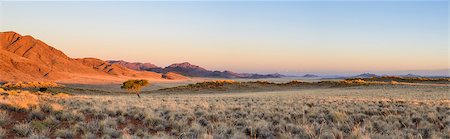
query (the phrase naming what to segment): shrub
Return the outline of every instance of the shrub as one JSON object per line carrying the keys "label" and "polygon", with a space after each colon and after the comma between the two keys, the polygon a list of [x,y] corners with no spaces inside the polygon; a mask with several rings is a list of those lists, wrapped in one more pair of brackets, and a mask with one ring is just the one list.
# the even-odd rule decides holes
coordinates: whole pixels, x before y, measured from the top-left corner
{"label": "shrub", "polygon": [[101,127],[100,126],[98,121],[97,120],[93,120],[95,121],[92,121],[88,123],[87,122],[86,128],[89,133],[97,133],[99,132]]}
{"label": "shrub", "polygon": [[188,132],[186,134],[186,138],[200,138],[201,136],[202,135],[206,133],[206,129],[202,127],[198,124],[197,123],[193,123],[190,128]]}
{"label": "shrub", "polygon": [[57,111],[59,111],[63,110],[63,106],[59,104],[55,103],[42,103],[40,106],[41,110],[44,112],[49,113]]}
{"label": "shrub", "polygon": [[1,128],[0,129],[0,138],[2,138],[2,139],[7,137],[7,131],[5,129]]}
{"label": "shrub", "polygon": [[128,121],[127,120],[124,116],[121,116],[117,117],[116,121],[120,124],[124,124]]}
{"label": "shrub", "polygon": [[45,117],[47,118],[43,121],[46,126],[50,128],[56,127],[60,122],[55,116],[51,115],[47,117]]}
{"label": "shrub", "polygon": [[55,135],[56,137],[67,138],[74,138],[75,136],[75,132],[69,129],[58,129],[55,131]]}
{"label": "shrub", "polygon": [[56,87],[60,87],[63,86],[53,82],[15,82],[17,83],[11,82],[9,82],[4,84],[3,83],[2,87],[5,88],[19,89],[24,88],[43,88]]}
{"label": "shrub", "polygon": [[105,134],[113,138],[119,138],[122,134],[123,133],[118,130],[114,128],[110,127],[105,127],[107,128],[103,128],[103,134]]}
{"label": "shrub", "polygon": [[48,89],[44,87],[42,87],[38,89],[40,90],[38,91],[42,92],[46,92]]}
{"label": "shrub", "polygon": [[45,113],[42,112],[41,109],[33,109],[29,114],[29,119],[34,120],[32,119],[44,120],[46,116]]}
{"label": "shrub", "polygon": [[291,81],[286,83],[286,84],[291,85],[299,84],[304,83],[302,81],[298,80],[293,80]]}
{"label": "shrub", "polygon": [[117,121],[115,119],[108,117],[104,119],[105,120],[100,121],[99,125],[104,128],[107,127],[117,127]]}
{"label": "shrub", "polygon": [[97,138],[95,134],[89,132],[87,133],[86,133],[83,135],[82,136],[83,139],[96,139]]}
{"label": "shrub", "polygon": [[156,118],[148,117],[150,118],[146,118],[144,121],[144,124],[148,127],[155,130],[160,131],[164,130],[165,128],[165,124],[166,124],[163,119],[162,119],[158,117],[154,117]]}
{"label": "shrub", "polygon": [[210,82],[219,83],[230,83],[228,84],[236,83],[236,81],[232,80],[215,80]]}
{"label": "shrub", "polygon": [[17,135],[21,137],[25,137],[29,136],[32,132],[32,128],[30,124],[31,123],[18,123],[13,126],[13,130]]}
{"label": "shrub", "polygon": [[344,113],[336,111],[332,112],[328,115],[331,121],[334,122],[342,123],[343,122],[346,120],[347,120],[347,115]]}
{"label": "shrub", "polygon": [[56,114],[56,118],[59,120],[64,121],[82,121],[86,118],[85,117],[82,113],[75,111],[64,111],[66,112],[61,112]]}
{"label": "shrub", "polygon": [[9,114],[5,111],[0,111],[0,126],[3,126],[9,123],[10,122],[10,118]]}
{"label": "shrub", "polygon": [[44,121],[32,121],[31,124],[32,128],[37,131],[42,132],[49,132],[50,128],[49,130],[50,125],[51,124],[49,124]]}
{"label": "shrub", "polygon": [[204,118],[200,118],[198,121],[201,126],[209,126],[210,124],[210,122],[206,119]]}

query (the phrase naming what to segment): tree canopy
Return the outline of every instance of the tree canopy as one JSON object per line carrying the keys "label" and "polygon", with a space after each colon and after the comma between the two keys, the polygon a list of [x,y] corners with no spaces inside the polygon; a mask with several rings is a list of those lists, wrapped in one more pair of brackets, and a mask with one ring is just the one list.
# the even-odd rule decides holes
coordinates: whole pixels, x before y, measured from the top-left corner
{"label": "tree canopy", "polygon": [[140,99],[140,95],[139,94],[141,89],[146,86],[150,84],[149,83],[148,80],[140,79],[142,80],[128,80],[122,83],[121,89],[125,89],[131,92],[135,92],[138,96]]}

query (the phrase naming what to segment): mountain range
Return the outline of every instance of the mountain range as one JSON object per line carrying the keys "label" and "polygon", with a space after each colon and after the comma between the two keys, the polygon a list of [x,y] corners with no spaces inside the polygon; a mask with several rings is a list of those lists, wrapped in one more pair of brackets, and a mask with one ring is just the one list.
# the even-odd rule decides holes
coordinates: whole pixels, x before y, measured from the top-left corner
{"label": "mountain range", "polygon": [[150,63],[132,63],[124,61],[106,61],[95,58],[73,58],[69,57],[61,51],[47,44],[40,40],[28,35],[24,36],[15,32],[0,32],[0,82],[17,81],[51,81],[72,83],[105,82],[117,82],[136,78],[154,80],[164,80],[168,79],[172,80],[189,79],[185,76],[197,77],[228,78],[277,78],[283,76],[279,74],[270,74],[266,75],[254,74],[236,73],[229,71],[211,71],[206,69],[186,62],[175,64],[162,68]]}
{"label": "mountain range", "polygon": [[[112,64],[102,60],[94,58],[71,58],[64,54],[63,52],[52,47],[40,40],[36,39],[29,35],[23,36],[15,32],[0,32],[0,81],[4,82],[9,81],[48,81],[71,82],[91,82],[114,81],[121,81],[132,78],[157,79],[165,79],[165,77],[172,77],[175,73],[169,75],[148,71],[139,71],[130,69],[118,64]],[[177,76],[175,77],[181,77],[181,75]]]}
{"label": "mountain range", "polygon": [[309,78],[315,78],[320,77],[320,76],[313,74],[306,74],[300,77]]}
{"label": "mountain range", "polygon": [[[388,76],[392,76],[390,75],[379,75],[371,73],[365,73],[361,74],[354,76],[350,77],[353,78],[368,78],[377,77]],[[402,75],[395,75],[399,77],[415,78],[420,77],[424,77],[419,75],[408,73],[410,74]]]}
{"label": "mountain range", "polygon": [[284,77],[284,75],[278,74],[266,74],[244,73],[237,73],[230,71],[212,71],[196,65],[191,64],[188,62],[178,63],[172,64],[164,68],[156,66],[155,65],[150,63],[128,62],[121,60],[110,60],[107,62],[114,64],[118,64],[131,69],[135,70],[146,71],[150,71],[158,73],[162,73],[162,74],[171,72],[180,74],[186,76],[193,77],[197,77],[220,78],[247,78],[251,79],[266,78],[277,78]]}

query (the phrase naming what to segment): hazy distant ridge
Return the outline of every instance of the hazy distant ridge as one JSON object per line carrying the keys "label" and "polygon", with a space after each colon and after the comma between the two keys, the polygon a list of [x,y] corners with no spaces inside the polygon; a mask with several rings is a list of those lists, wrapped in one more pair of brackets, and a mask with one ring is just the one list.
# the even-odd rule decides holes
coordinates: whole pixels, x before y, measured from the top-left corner
{"label": "hazy distant ridge", "polygon": [[159,73],[163,73],[172,72],[180,74],[185,76],[198,77],[222,78],[248,78],[252,79],[265,78],[278,78],[285,77],[284,75],[278,74],[277,73],[273,74],[266,74],[244,73],[238,73],[226,70],[224,71],[214,71],[208,70],[202,67],[188,63],[189,62],[177,63],[168,66],[164,68],[158,67],[153,64],[149,63],[129,62],[128,62],[121,60],[109,60],[108,62],[112,63],[113,64],[119,64],[125,67],[136,70],[142,70],[151,71]]}

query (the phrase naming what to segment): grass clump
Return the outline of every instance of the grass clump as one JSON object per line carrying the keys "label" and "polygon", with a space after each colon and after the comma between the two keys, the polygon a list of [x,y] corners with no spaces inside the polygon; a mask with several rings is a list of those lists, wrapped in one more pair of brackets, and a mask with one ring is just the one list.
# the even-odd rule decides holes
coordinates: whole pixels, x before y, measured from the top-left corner
{"label": "grass clump", "polygon": [[44,88],[57,87],[61,87],[63,86],[53,82],[9,82],[2,85],[1,86],[2,88],[15,89],[33,88]]}
{"label": "grass clump", "polygon": [[8,91],[7,94],[8,95],[4,95],[0,96],[0,104],[11,108],[14,109],[28,109],[32,107],[36,107],[39,103],[39,99],[37,95],[33,94],[28,91],[21,91],[16,90],[12,91]]}
{"label": "grass clump", "polygon": [[65,94],[56,95],[52,95],[47,93],[43,93],[35,92],[33,93],[29,91],[17,90],[12,90],[6,92],[0,96],[0,106],[6,109],[15,110],[28,110],[32,108],[38,108],[36,107],[41,106],[47,111],[49,110],[45,103],[50,103],[50,108],[51,106],[53,110],[62,109],[61,106],[55,103],[50,101],[50,100],[61,99],[65,99],[70,97],[69,95]]}
{"label": "grass clump", "polygon": [[32,127],[30,123],[18,123],[13,126],[13,131],[20,137],[25,137],[29,136],[32,132],[33,131]]}
{"label": "grass clump", "polygon": [[58,129],[55,131],[55,135],[56,137],[65,138],[70,138],[68,139],[74,138],[76,134],[75,133],[75,132],[69,129]]}
{"label": "grass clump", "polygon": [[7,111],[0,111],[0,126],[3,126],[9,123],[11,119],[10,120],[10,116]]}

